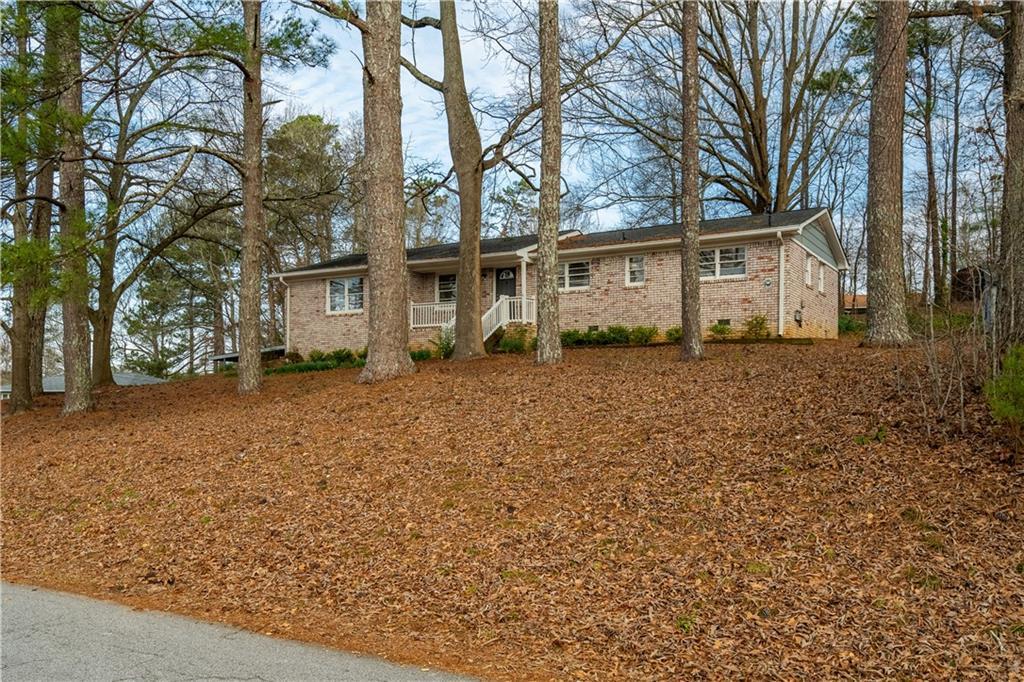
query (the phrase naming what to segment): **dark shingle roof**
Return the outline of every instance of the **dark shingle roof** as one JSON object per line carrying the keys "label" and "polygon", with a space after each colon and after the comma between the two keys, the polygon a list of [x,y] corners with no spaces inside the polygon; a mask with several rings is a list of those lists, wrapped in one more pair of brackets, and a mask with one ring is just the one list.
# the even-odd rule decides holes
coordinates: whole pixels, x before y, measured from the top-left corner
{"label": "dark shingle roof", "polygon": [[[537,242],[536,234],[517,237],[505,237],[481,239],[481,255],[512,252],[532,246]],[[451,258],[457,258],[459,253],[459,242],[448,243],[407,249],[407,261],[420,261]],[[331,260],[291,269],[284,272],[293,273],[315,270],[365,265],[367,261],[366,253],[357,253],[344,256]]]}
{"label": "dark shingle roof", "polygon": [[[700,221],[700,234],[712,234],[797,225],[809,220],[821,212],[823,208],[814,208],[771,214],[741,216]],[[566,239],[559,244],[560,248],[580,248],[626,242],[641,242],[676,238],[681,236],[681,224],[673,223],[662,225],[588,233]]]}
{"label": "dark shingle roof", "polygon": [[[804,223],[825,209],[813,208],[772,214],[742,216],[701,221],[700,230],[702,234],[711,234],[788,226]],[[559,248],[577,248],[625,242],[639,242],[674,238],[680,236],[680,223],[588,233],[562,239]],[[513,252],[536,244],[536,234],[517,237],[505,237],[484,239],[480,242],[482,255]],[[407,249],[407,260],[411,262],[439,259],[454,259],[458,257],[459,242]],[[347,255],[331,260],[291,269],[284,272],[291,273],[367,265],[367,257],[365,253]]]}

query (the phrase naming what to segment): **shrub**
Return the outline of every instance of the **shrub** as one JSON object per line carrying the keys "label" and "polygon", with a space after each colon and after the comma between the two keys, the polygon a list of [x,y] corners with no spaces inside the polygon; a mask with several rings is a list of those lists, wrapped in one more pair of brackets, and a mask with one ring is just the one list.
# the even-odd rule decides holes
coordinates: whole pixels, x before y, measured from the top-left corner
{"label": "shrub", "polygon": [[350,349],[342,348],[330,352],[325,355],[326,360],[334,363],[336,366],[349,365],[356,360],[356,356]]}
{"label": "shrub", "polygon": [[330,361],[310,361],[283,365],[275,368],[268,368],[263,371],[266,375],[276,374],[284,374],[321,371],[329,370],[339,368],[336,364]]}
{"label": "shrub", "polygon": [[654,326],[635,326],[629,332],[629,343],[636,345],[646,345],[652,342],[658,333],[658,328]]}
{"label": "shrub", "polygon": [[605,334],[606,342],[612,344],[625,344],[630,343],[631,337],[631,333],[629,327],[618,325],[612,325],[607,327]]}
{"label": "shrub", "polygon": [[520,327],[506,332],[503,336],[499,344],[499,348],[502,352],[509,353],[523,353],[526,349],[526,330]]}
{"label": "shrub", "polygon": [[732,329],[730,325],[719,322],[710,327],[709,331],[714,338],[720,340],[724,340],[732,335]]}
{"label": "shrub", "polygon": [[430,359],[433,357],[433,353],[428,349],[416,349],[410,351],[410,355],[411,359],[415,362],[422,362]]}
{"label": "shrub", "polygon": [[598,330],[589,330],[585,333],[583,341],[584,341],[583,345],[606,345],[610,343],[608,334],[606,331]]}
{"label": "shrub", "polygon": [[307,359],[308,362],[323,362],[327,360],[327,355],[323,351],[316,349],[309,351]]}
{"label": "shrub", "polygon": [[672,326],[665,330],[665,340],[671,343],[681,343],[683,333],[681,326]]}
{"label": "shrub", "polygon": [[1003,361],[1000,373],[988,381],[985,387],[985,392],[992,415],[997,421],[1005,425],[1018,446],[1024,445],[1024,345],[1018,345],[1010,348]]}
{"label": "shrub", "polygon": [[769,334],[767,319],[765,315],[756,315],[747,319],[744,325],[744,337],[750,339],[756,339],[767,338]]}
{"label": "shrub", "polygon": [[862,321],[848,315],[840,315],[838,319],[838,330],[840,334],[851,334],[865,332],[866,326]]}
{"label": "shrub", "polygon": [[368,356],[368,347],[364,345],[364,347],[356,352],[356,356],[357,358],[365,361]]}
{"label": "shrub", "polygon": [[581,345],[584,338],[584,334],[578,330],[571,329],[569,330],[565,330],[560,333],[561,341],[561,345],[564,347],[569,347]]}
{"label": "shrub", "polygon": [[299,363],[303,362],[303,358],[301,354],[294,351],[292,351],[285,354],[284,358],[286,362],[290,364]]}
{"label": "shrub", "polygon": [[450,328],[444,328],[438,334],[437,338],[430,342],[435,348],[435,352],[438,358],[447,359],[454,354],[455,340],[454,330]]}

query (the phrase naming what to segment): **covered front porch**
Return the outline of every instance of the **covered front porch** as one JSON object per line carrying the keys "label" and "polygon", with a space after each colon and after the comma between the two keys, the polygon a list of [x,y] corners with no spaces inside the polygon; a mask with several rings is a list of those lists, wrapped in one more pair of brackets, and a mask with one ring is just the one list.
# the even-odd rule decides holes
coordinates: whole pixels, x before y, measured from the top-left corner
{"label": "covered front porch", "polygon": [[[524,258],[518,262],[484,267],[481,271],[480,303],[481,319],[484,340],[488,339],[494,332],[510,323],[521,323],[534,324],[536,320],[536,299],[532,295],[535,291],[534,266]],[[455,271],[439,271],[430,272],[412,271],[410,314],[410,327],[415,330],[438,329],[442,331],[455,326],[457,279]]]}

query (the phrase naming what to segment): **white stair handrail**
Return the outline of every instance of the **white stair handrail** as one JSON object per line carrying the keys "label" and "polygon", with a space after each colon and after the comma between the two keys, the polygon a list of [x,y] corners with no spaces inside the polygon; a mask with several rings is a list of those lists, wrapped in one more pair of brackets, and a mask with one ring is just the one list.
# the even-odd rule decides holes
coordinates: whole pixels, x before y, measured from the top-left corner
{"label": "white stair handrail", "polygon": [[[511,297],[503,295],[481,316],[482,338],[485,342],[494,332],[511,322],[536,323],[536,299],[527,297]],[[447,333],[454,329],[456,318],[454,314],[440,326],[442,333]]]}

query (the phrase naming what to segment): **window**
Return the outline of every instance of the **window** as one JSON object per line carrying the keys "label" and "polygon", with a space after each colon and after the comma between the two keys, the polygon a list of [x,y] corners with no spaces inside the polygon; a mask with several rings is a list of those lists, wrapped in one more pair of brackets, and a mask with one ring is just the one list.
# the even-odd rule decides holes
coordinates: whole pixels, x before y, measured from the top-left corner
{"label": "window", "polygon": [[823,294],[825,290],[825,275],[826,271],[823,263],[818,263],[818,291]]}
{"label": "window", "polygon": [[456,274],[443,274],[437,276],[437,301],[441,303],[448,302],[454,302],[456,299],[457,286],[456,288]]}
{"label": "window", "polygon": [[742,276],[746,275],[746,250],[744,246],[702,250],[699,254],[699,270],[701,278],[708,278]]}
{"label": "window", "polygon": [[642,285],[645,281],[645,256],[642,255],[638,256],[627,256],[626,279],[626,285]]}
{"label": "window", "polygon": [[364,302],[364,279],[360,277],[329,280],[328,291],[328,313],[362,312]]}
{"label": "window", "polygon": [[590,283],[590,261],[559,263],[558,284],[559,289],[581,289],[589,287]]}
{"label": "window", "polygon": [[805,284],[808,288],[812,286],[812,262],[813,264],[812,258],[808,255],[805,260]]}
{"label": "window", "polygon": [[713,249],[709,250],[702,250],[699,254],[699,269],[701,278],[708,278],[716,276],[716,251]]}

